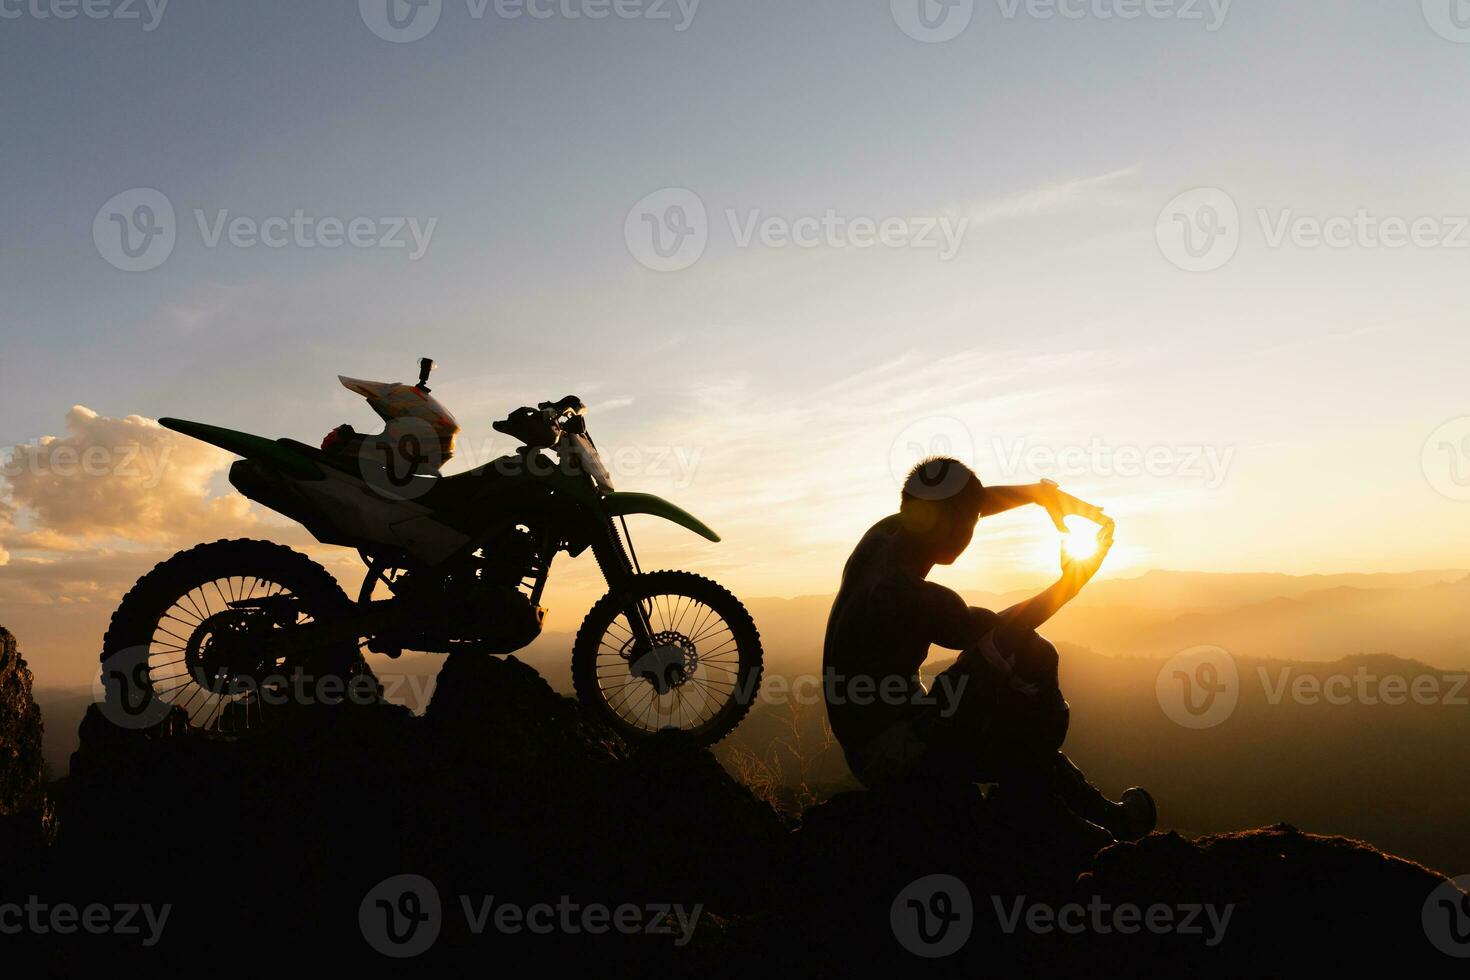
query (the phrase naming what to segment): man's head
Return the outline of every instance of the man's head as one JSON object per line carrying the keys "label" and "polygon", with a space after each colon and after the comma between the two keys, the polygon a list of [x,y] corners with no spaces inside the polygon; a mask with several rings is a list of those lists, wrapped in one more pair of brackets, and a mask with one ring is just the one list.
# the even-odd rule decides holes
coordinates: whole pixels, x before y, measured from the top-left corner
{"label": "man's head", "polygon": [[985,489],[978,476],[964,463],[950,457],[932,457],[917,464],[910,472],[903,486],[900,513],[904,530],[920,544],[928,558],[936,564],[951,565],[969,544],[982,510]]}

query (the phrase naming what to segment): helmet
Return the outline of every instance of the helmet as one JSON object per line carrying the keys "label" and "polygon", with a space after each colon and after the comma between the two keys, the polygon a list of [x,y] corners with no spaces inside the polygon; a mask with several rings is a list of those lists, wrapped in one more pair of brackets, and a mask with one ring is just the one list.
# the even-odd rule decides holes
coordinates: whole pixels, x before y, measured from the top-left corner
{"label": "helmet", "polygon": [[387,424],[388,434],[408,427],[431,431],[438,441],[439,464],[446,462],[453,456],[455,439],[461,428],[453,415],[436,399],[432,396],[422,382],[418,385],[378,382],[339,376],[339,380],[343,386],[365,398],[373,409]]}

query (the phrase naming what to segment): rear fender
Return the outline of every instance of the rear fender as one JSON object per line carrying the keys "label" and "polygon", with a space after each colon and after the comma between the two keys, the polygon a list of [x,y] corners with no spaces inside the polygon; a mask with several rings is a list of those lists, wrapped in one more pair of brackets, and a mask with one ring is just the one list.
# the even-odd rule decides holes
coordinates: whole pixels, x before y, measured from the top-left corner
{"label": "rear fender", "polygon": [[291,476],[300,479],[314,480],[323,478],[323,472],[310,457],[300,450],[278,441],[216,426],[170,418],[160,418],[159,423],[164,427],[218,447],[248,459],[262,460],[279,468]]}

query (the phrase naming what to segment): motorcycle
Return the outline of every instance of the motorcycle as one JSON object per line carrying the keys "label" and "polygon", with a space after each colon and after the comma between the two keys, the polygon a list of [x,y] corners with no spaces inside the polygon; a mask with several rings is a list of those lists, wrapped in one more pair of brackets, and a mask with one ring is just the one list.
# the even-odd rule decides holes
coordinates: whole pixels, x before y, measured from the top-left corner
{"label": "motorcycle", "polygon": [[503,655],[524,648],[540,635],[547,611],[540,604],[555,556],[592,552],[609,589],[582,620],[571,653],[573,685],[579,701],[630,741],[672,728],[712,745],[737,727],[755,700],[763,668],[760,633],[741,601],[717,583],[688,571],[642,571],[626,525],[631,514],[662,518],[716,543],[720,536],[691,514],[654,495],[617,491],[586,427],[586,408],[576,396],[519,409],[493,427],[521,444],[514,452],[467,472],[445,477],[438,470],[452,455],[458,424],[427,388],[433,361],[422,359],[417,385],[338,379],[369,402],[387,426],[374,437],[340,426],[318,448],[287,438],[271,439],[196,422],[165,418],[159,424],[244,457],[231,465],[229,481],[241,494],[305,526],[320,543],[356,548],[367,570],[354,600],[322,565],[285,546],[261,540],[222,540],[180,552],[142,577],[117,608],[103,642],[103,665],[130,659],[133,694],[155,709],[183,708],[191,727],[239,736],[266,728],[299,698],[303,679],[334,678],[348,690],[360,681],[377,690],[363,649],[396,658],[404,651]]}

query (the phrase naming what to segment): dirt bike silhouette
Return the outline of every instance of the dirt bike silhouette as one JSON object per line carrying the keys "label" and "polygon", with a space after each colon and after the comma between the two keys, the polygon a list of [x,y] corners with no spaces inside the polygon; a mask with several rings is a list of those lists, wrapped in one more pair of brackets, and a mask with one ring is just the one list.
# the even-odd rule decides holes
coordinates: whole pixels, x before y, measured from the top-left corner
{"label": "dirt bike silhouette", "polygon": [[322,543],[354,547],[367,567],[355,601],[321,565],[279,544],[254,540],[219,541],[179,553],[140,579],[116,611],[104,641],[103,662],[133,650],[143,697],[186,709],[193,727],[239,735],[268,725],[303,677],[370,678],[362,648],[396,657],[404,650],[504,654],[523,648],[540,634],[546,610],[539,605],[555,555],[592,551],[610,589],[587,613],[572,648],[572,676],[578,698],[628,739],[674,727],[710,745],[734,729],[755,700],[762,669],[761,643],[754,621],[735,595],[706,578],[684,571],[643,572],[626,536],[626,515],[661,517],[716,542],[720,537],[687,512],[653,495],[617,492],[586,429],[584,405],[574,396],[516,411],[493,427],[522,443],[513,453],[457,476],[439,476],[438,467],[451,456],[458,424],[428,392],[432,361],[423,360],[417,386],[340,379],[366,398],[388,425],[379,436],[361,436],[345,425],[331,432],[320,449],[289,439],[270,439],[194,422],[162,418],[162,425],[243,456],[230,468],[230,483],[247,497],[301,523]]}

